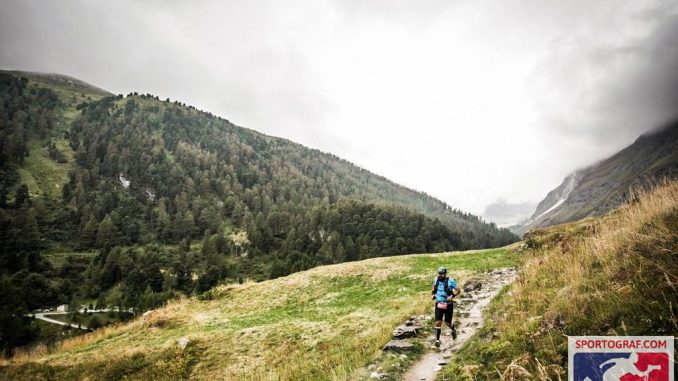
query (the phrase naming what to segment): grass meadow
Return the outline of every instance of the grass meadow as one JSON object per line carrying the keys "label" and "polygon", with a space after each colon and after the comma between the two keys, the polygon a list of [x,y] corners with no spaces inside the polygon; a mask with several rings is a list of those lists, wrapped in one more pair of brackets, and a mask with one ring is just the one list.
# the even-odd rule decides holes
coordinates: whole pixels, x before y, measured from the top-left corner
{"label": "grass meadow", "polygon": [[[13,379],[172,380],[189,378],[197,380],[229,379],[242,380],[344,380],[369,363],[390,338],[393,328],[411,315],[430,313],[430,285],[438,267],[443,265],[461,282],[479,272],[518,265],[519,256],[506,248],[465,252],[398,256],[320,267],[269,281],[217,287],[199,298],[181,299],[126,324],[106,328],[67,340],[53,349],[42,347],[22,353],[0,365],[0,378]],[[186,336],[191,342],[184,350],[180,349],[176,341]]]}

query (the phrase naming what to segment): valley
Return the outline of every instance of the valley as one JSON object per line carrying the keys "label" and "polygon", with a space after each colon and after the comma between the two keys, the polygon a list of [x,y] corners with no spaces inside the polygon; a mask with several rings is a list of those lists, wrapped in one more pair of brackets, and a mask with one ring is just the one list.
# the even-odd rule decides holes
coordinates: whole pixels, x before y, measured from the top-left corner
{"label": "valley", "polygon": [[[541,202],[525,224],[511,228],[523,238],[425,194],[397,184],[335,156],[237,126],[227,120],[176,101],[145,94],[115,95],[67,76],[2,71],[1,139],[0,232],[2,243],[0,282],[0,337],[5,358],[0,365],[0,379],[117,379],[360,380],[437,380],[459,377],[476,381],[499,379],[555,379],[564,377],[567,334],[676,334],[675,268],[676,123],[647,134],[611,158],[571,174]],[[430,282],[438,265],[445,265],[460,283],[481,282],[485,288],[463,293],[456,313],[461,335],[435,352],[431,348]],[[407,353],[383,351],[397,326],[405,322],[422,325]],[[498,203],[491,212],[508,219],[533,207]],[[53,316],[40,310],[68,304],[70,312]],[[649,304],[639,302],[651,289],[658,292]],[[82,305],[99,312],[74,314]],[[624,275],[629,268],[640,283]]]}

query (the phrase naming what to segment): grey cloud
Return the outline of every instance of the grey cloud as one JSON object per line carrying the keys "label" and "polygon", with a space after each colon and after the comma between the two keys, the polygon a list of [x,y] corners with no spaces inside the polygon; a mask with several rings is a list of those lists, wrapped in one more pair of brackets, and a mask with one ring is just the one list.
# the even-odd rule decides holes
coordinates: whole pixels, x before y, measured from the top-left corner
{"label": "grey cloud", "polygon": [[[609,147],[606,151],[613,151],[627,144],[640,134],[678,116],[678,18],[675,4],[663,3],[652,9],[636,16],[634,21],[651,31],[645,38],[628,37],[619,41],[596,41],[588,34],[577,36],[562,36],[552,42],[547,58],[534,74],[540,84],[535,87],[535,95],[547,98],[543,104],[541,121],[544,134],[557,138],[588,139],[598,147]],[[548,103],[565,101],[571,103],[561,108]]]}
{"label": "grey cloud", "polygon": [[334,0],[334,7],[347,21],[372,23],[385,22],[397,24],[400,26],[421,27],[431,23],[438,17],[444,14],[445,11],[458,5],[460,1],[442,0],[434,0],[423,2],[415,0],[378,0],[374,1],[352,0]]}

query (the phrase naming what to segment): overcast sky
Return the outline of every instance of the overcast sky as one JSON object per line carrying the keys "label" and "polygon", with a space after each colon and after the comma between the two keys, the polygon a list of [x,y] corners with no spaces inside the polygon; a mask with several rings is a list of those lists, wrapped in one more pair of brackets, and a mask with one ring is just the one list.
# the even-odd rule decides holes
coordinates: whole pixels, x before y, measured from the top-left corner
{"label": "overcast sky", "polygon": [[336,154],[396,182],[431,194],[463,210],[480,213],[486,205],[500,198],[512,202],[539,201],[571,171],[601,159],[632,143],[638,135],[678,115],[678,1],[539,0],[497,1],[314,0],[302,1],[50,1],[4,0],[0,12],[0,68],[65,73],[116,93],[143,92],[179,100],[224,117],[237,124]]}

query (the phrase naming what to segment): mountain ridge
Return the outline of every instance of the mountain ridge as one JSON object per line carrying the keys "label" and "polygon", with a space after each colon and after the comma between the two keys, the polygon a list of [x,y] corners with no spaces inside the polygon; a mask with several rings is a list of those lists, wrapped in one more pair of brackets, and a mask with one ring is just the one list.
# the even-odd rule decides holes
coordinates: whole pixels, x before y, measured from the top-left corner
{"label": "mountain ridge", "polygon": [[633,143],[607,158],[581,169],[577,170],[566,176],[562,183],[547,194],[530,218],[522,224],[510,228],[514,233],[521,234],[534,227],[544,227],[574,221],[591,216],[600,216],[617,207],[632,196],[635,189],[651,186],[664,179],[670,180],[678,176],[678,120],[673,120],[639,136]]}
{"label": "mountain ridge", "polygon": [[96,93],[99,95],[104,95],[109,96],[114,94],[111,92],[87,82],[68,75],[56,73],[31,71],[15,70],[0,69],[0,73],[5,73],[20,77],[30,78],[34,80],[40,80],[56,86],[63,86],[77,89],[81,89],[90,93]]}
{"label": "mountain ridge", "polygon": [[[459,218],[470,221],[481,222],[480,218],[469,213],[465,213],[434,197],[425,192],[414,189],[397,183],[383,176],[357,165],[330,152],[326,152],[316,148],[307,147],[302,144],[293,141],[286,138],[262,133],[252,128],[236,126],[227,119],[214,115],[212,113],[199,110],[191,106],[187,106],[183,103],[175,101],[172,103],[199,112],[201,112],[229,124],[234,128],[245,130],[264,138],[270,142],[275,141],[291,145],[298,148],[333,159],[340,163],[344,163],[352,167],[353,171],[369,174],[375,181],[387,183],[397,191],[408,193],[422,198],[422,203],[418,205],[406,205],[394,199],[386,200],[403,206],[410,207],[424,213],[429,213],[435,210],[442,214],[450,211]],[[15,70],[0,70],[2,72],[16,76],[23,76],[35,81],[50,83],[60,86],[77,87],[84,90],[94,91],[98,95],[113,96],[113,94],[94,85],[66,75],[51,73],[34,72]],[[132,97],[145,97],[146,95],[131,92]]]}

